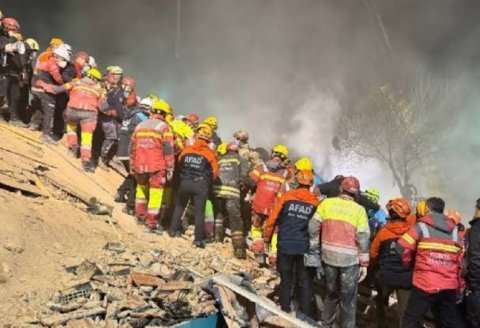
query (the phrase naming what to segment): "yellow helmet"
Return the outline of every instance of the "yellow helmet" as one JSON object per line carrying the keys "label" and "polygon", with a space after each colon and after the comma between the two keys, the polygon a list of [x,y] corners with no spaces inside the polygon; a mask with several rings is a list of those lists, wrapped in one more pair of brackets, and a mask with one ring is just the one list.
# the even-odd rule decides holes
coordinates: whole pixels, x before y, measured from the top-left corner
{"label": "yellow helmet", "polygon": [[212,139],[213,131],[211,126],[207,124],[203,123],[199,125],[197,129],[197,138],[202,139],[206,141],[210,141]]}
{"label": "yellow helmet", "polygon": [[277,154],[282,156],[285,160],[288,156],[288,148],[284,145],[278,144],[280,145],[275,145],[272,150],[272,154]]}
{"label": "yellow helmet", "polygon": [[25,41],[26,44],[34,51],[38,51],[40,47],[39,46],[38,42],[35,39],[31,38],[27,38]]}
{"label": "yellow helmet", "polygon": [[299,171],[313,171],[313,162],[307,157],[300,157],[295,163],[295,168]]}
{"label": "yellow helmet", "polygon": [[421,200],[417,203],[416,208],[416,215],[418,218],[423,217],[427,215],[427,209],[426,200]]}
{"label": "yellow helmet", "polygon": [[58,38],[52,38],[50,41],[50,46],[52,47],[56,47],[62,44],[64,44],[64,41],[62,39]]}
{"label": "yellow helmet", "polygon": [[86,76],[93,79],[94,79],[98,81],[102,81],[102,75],[100,71],[96,68],[91,68],[87,71]]}
{"label": "yellow helmet", "polygon": [[146,98],[150,98],[153,102],[160,100],[160,99],[157,95],[153,94],[150,94],[146,96]]}
{"label": "yellow helmet", "polygon": [[380,199],[380,193],[378,189],[376,188],[370,188],[365,190],[365,196],[366,196],[371,200],[376,203],[378,203]]}
{"label": "yellow helmet", "polygon": [[222,156],[226,154],[227,152],[227,147],[228,143],[222,142],[222,143],[218,145],[217,149],[216,149],[218,154],[220,154]]}
{"label": "yellow helmet", "polygon": [[209,125],[212,129],[216,129],[218,126],[218,121],[216,117],[214,116],[209,116],[211,117],[207,117],[203,122],[205,124]]}
{"label": "yellow helmet", "polygon": [[153,102],[152,111],[152,112],[161,113],[168,115],[173,115],[173,111],[169,103],[162,99],[158,99]]}

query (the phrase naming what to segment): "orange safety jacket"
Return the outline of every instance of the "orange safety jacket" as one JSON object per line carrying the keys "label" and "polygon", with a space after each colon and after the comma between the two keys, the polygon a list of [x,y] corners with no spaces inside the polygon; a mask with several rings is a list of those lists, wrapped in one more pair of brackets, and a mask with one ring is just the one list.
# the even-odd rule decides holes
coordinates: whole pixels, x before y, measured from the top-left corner
{"label": "orange safety jacket", "polygon": [[88,78],[84,78],[82,79],[67,83],[61,87],[62,90],[69,91],[69,101],[67,107],[72,109],[93,111],[98,112],[100,109],[107,108],[107,106],[105,94],[100,84],[91,80]]}

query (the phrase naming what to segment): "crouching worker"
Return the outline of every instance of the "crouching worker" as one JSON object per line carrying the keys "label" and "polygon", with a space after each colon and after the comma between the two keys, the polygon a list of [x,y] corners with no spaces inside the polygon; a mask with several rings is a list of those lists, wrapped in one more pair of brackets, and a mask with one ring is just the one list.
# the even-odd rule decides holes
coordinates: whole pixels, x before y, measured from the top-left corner
{"label": "crouching worker", "polygon": [[89,70],[84,78],[67,83],[62,86],[53,86],[53,93],[57,94],[65,91],[69,91],[69,100],[65,114],[67,125],[67,141],[70,153],[77,158],[79,148],[77,137],[77,130],[79,124],[81,128],[81,139],[80,154],[83,170],[87,172],[95,172],[95,167],[91,159],[91,153],[93,134],[97,121],[98,112],[107,108],[105,94],[101,86],[102,76],[99,70],[93,68]]}
{"label": "crouching worker", "polygon": [[[317,198],[309,189],[313,184],[314,177],[312,171],[301,171],[296,174],[295,178],[298,184],[298,188],[287,192],[279,199],[267,220],[264,239],[266,245],[271,242],[275,227],[278,226],[277,263],[277,270],[279,271],[281,279],[280,286],[280,301],[281,309],[286,312],[291,312],[292,288],[295,280],[297,285],[295,289],[299,294],[299,310],[306,315],[311,315],[312,295],[312,281],[313,277],[310,271],[304,264],[304,255],[308,252],[310,247],[309,224],[315,213],[319,202]],[[292,276],[296,273],[296,279]]]}

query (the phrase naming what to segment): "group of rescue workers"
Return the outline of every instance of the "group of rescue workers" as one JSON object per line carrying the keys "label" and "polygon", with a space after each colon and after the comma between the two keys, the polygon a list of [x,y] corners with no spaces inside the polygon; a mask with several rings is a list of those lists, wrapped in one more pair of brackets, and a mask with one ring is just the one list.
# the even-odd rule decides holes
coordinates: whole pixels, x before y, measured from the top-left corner
{"label": "group of rescue workers", "polygon": [[[169,103],[152,94],[142,98],[137,97],[135,79],[124,75],[121,66],[109,66],[103,76],[91,55],[83,50],[73,54],[72,47],[58,38],[53,38],[46,50],[36,57],[40,45],[32,38],[23,40],[17,20],[0,14],[0,104],[3,119],[13,126],[40,130],[43,143],[56,145],[64,133],[70,153],[76,158],[80,157],[84,172],[94,172],[97,166],[108,171],[115,154],[128,174],[115,195],[115,201],[126,203],[124,211],[145,226],[147,232],[161,234],[165,228],[171,238],[181,237],[191,218],[195,227],[194,247],[204,248],[211,242],[224,242],[227,235],[232,239],[234,257],[245,260],[248,247],[260,263],[277,269],[281,279],[278,294],[282,310],[292,312],[292,306],[306,317],[318,319],[326,327],[355,327],[358,289],[359,283],[372,284],[378,292],[377,301],[378,327],[392,327],[389,317],[390,297],[394,294],[398,302],[395,312],[400,327],[419,327],[430,310],[438,327],[480,327],[480,199],[475,206],[475,216],[467,233],[457,212],[445,210],[444,200],[434,197],[419,201],[414,212],[408,200],[400,197],[388,201],[385,212],[379,205],[379,191],[373,188],[362,191],[356,177],[340,175],[325,183],[315,173],[312,161],[307,157],[301,157],[291,165],[287,146],[276,144],[268,155],[251,149],[247,131],[236,131],[231,142],[222,142],[217,134],[218,120],[212,116],[202,121],[196,113],[175,116]],[[319,284],[325,286],[321,311],[315,311],[314,291]],[[98,139],[98,155],[92,148]]]}

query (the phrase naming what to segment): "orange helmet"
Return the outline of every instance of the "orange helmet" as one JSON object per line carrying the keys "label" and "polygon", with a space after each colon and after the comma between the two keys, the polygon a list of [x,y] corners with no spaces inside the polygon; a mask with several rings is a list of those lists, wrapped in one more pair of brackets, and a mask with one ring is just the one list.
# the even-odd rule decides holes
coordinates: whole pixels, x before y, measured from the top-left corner
{"label": "orange helmet", "polygon": [[399,217],[405,219],[409,216],[411,212],[411,208],[409,202],[404,198],[396,198],[389,201],[386,206],[387,210],[387,211],[396,213]]}
{"label": "orange helmet", "polygon": [[18,22],[15,18],[13,18],[7,17],[9,18],[5,18],[2,20],[2,24],[5,30],[8,31],[18,31],[20,30],[20,26]]}
{"label": "orange helmet", "polygon": [[446,212],[446,216],[454,220],[455,224],[457,225],[461,223],[461,216],[459,212],[455,210],[451,209],[448,209]]}
{"label": "orange helmet", "polygon": [[194,113],[192,113],[187,115],[186,114],[185,119],[188,121],[193,125],[195,126],[199,123],[199,119],[200,119],[198,115]]}
{"label": "orange helmet", "polygon": [[87,52],[83,51],[80,51],[76,53],[74,57],[75,59],[80,58],[85,59],[83,60],[88,61],[90,56],[89,55]]}
{"label": "orange helmet", "polygon": [[314,181],[314,176],[312,171],[308,170],[300,170],[295,176],[296,181],[301,185],[308,186],[312,186]]}
{"label": "orange helmet", "polygon": [[238,152],[239,149],[237,144],[235,142],[231,142],[227,144],[226,149],[228,151]]}

